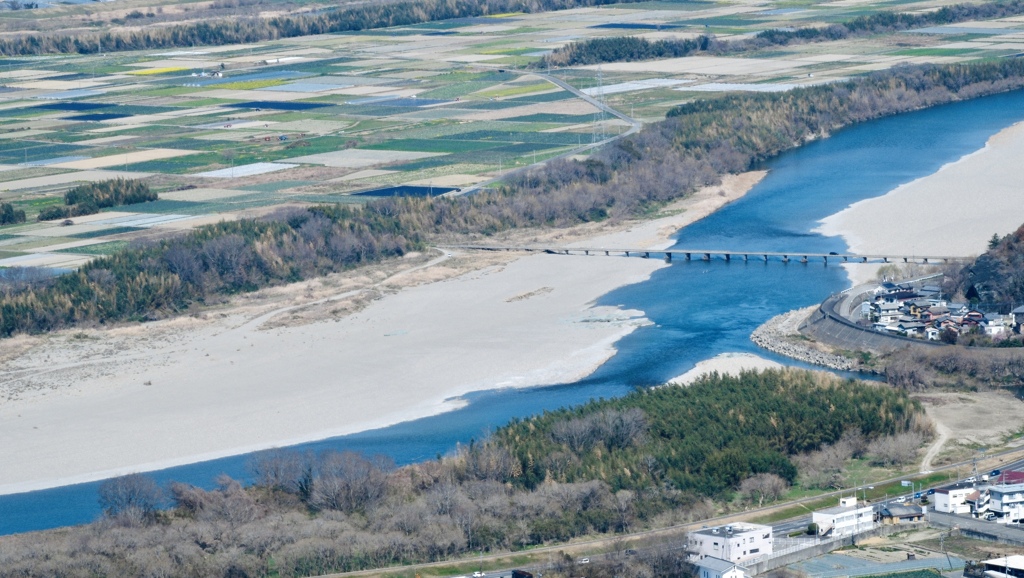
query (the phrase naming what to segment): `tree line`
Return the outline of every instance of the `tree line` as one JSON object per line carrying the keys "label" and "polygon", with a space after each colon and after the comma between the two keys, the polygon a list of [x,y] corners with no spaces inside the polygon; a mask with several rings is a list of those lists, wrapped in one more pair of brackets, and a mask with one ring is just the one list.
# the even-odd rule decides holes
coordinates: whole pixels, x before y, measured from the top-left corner
{"label": "tree line", "polygon": [[701,35],[694,39],[665,39],[653,41],[638,37],[595,38],[572,42],[556,49],[538,62],[536,67],[560,67],[586,65],[609,62],[634,61],[679,57],[700,53],[721,55],[738,53],[799,43],[832,41],[967,21],[1000,18],[1024,13],[1024,0],[1012,0],[1008,2],[993,2],[982,4],[960,4],[943,7],[935,11],[918,13],[884,12],[858,17],[847,22],[820,27],[808,27],[793,29],[771,29],[760,32],[750,38],[734,40],[719,40],[712,35]]}
{"label": "tree line", "polygon": [[[782,477],[758,472],[792,470],[796,452],[825,450],[829,447],[866,447],[913,430],[922,409],[903,392],[805,371],[787,370],[728,377],[711,375],[687,388],[671,386],[635,393],[619,400],[594,402],[515,422],[497,431],[491,438],[459,447],[450,455],[397,469],[387,458],[332,451],[318,453],[276,450],[259,453],[250,461],[251,487],[222,475],[211,490],[177,482],[161,488],[149,477],[136,474],[103,482],[98,495],[104,518],[89,526],[0,538],[0,565],[6,574],[26,577],[63,576],[294,577],[463,558],[474,552],[513,551],[588,535],[621,533],[712,517],[740,489],[747,505],[773,501],[783,494],[773,485]],[[625,564],[614,562],[609,576],[686,576],[685,559],[653,551]],[[570,576],[574,561],[555,557],[553,576]],[[693,483],[704,473],[712,478],[711,484]]]}
{"label": "tree line", "polygon": [[754,164],[856,122],[1018,88],[1024,86],[1024,59],[1004,59],[973,64],[905,66],[837,83],[768,94],[734,94],[672,108],[667,118],[595,152],[586,160],[564,159],[509,175],[499,189],[452,198],[385,198],[362,206],[338,205],[280,212],[262,219],[206,226],[177,239],[133,245],[114,256],[98,259],[49,283],[0,287],[0,336],[42,332],[74,325],[160,318],[224,296],[346,269],[425,247],[428,243],[482,237],[521,227],[561,227],[609,219],[618,220],[644,216],[665,203],[686,196],[698,188],[719,183],[721,174],[748,171]]}
{"label": "tree line", "polygon": [[39,221],[53,220],[98,213],[100,209],[159,200],[157,195],[142,180],[117,178],[109,180],[82,184],[67,191],[64,195],[65,206],[53,206],[43,209],[38,216]]}
{"label": "tree line", "polygon": [[26,220],[25,210],[15,209],[11,203],[0,203],[0,225],[4,225],[22,223]]}
{"label": "tree line", "polygon": [[269,17],[235,17],[124,31],[93,32],[64,32],[48,34],[27,34],[0,39],[0,56],[18,56],[63,53],[92,54],[102,52],[248,43],[320,34],[347,32],[418,24],[427,22],[514,12],[540,12],[617,3],[622,0],[418,0],[411,1],[360,3],[329,10]]}
{"label": "tree line", "polygon": [[122,320],[143,320],[173,314],[226,295],[253,290],[276,283],[293,282],[400,255],[422,246],[421,241],[398,234],[389,217],[345,220],[328,217],[339,212],[311,210],[285,211],[265,220],[245,220],[208,225],[181,237],[133,244],[131,248],[83,265],[79,270],[53,279],[0,287],[0,336],[48,331],[79,324],[98,324]]}

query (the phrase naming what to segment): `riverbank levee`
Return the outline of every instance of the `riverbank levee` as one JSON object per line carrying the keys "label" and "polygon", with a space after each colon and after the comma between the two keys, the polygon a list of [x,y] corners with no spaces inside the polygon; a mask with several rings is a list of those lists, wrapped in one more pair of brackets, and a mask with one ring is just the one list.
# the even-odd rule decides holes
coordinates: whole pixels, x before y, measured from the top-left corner
{"label": "riverbank levee", "polygon": [[[1024,123],[1018,123],[992,136],[984,148],[946,165],[936,172],[898,187],[885,195],[860,201],[841,211],[822,220],[817,232],[830,236],[841,235],[853,253],[898,252],[902,254],[937,254],[968,257],[982,253],[994,233],[1002,236],[1012,232],[1024,223],[1024,189],[1020,185],[1020,160],[1024,155]],[[879,266],[848,265],[847,269],[855,285],[874,278]]]}
{"label": "riverbank levee", "polygon": [[[245,296],[234,306],[211,311],[203,319],[187,318],[101,331],[73,331],[7,342],[22,352],[5,360],[0,391],[5,399],[0,409],[0,462],[0,493],[11,493],[95,479],[363,431],[442,412],[461,404],[455,399],[470,391],[571,382],[586,376],[613,354],[615,341],[645,322],[642,311],[593,305],[598,298],[623,285],[639,282],[666,264],[657,260],[611,259],[541,255],[501,260],[468,254],[437,258],[431,265],[440,269],[461,261],[469,272],[403,288],[383,283],[357,291],[340,282],[336,299],[293,295],[268,311],[257,306],[260,296]],[[666,217],[645,222],[588,229],[587,243],[663,246],[672,233],[746,193],[765,173],[732,176],[668,208]],[[347,315],[336,310],[355,290],[373,302]],[[580,232],[561,232],[568,241],[580,241]],[[430,281],[429,266],[412,273]],[[284,289],[266,291],[267,299]]]}

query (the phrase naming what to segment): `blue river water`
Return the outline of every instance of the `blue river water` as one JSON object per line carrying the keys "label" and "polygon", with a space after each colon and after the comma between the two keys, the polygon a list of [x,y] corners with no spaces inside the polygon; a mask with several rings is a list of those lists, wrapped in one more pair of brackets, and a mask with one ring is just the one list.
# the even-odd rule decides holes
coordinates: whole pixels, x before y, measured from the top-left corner
{"label": "blue river water", "polygon": [[[468,395],[466,408],[377,430],[296,446],[302,451],[349,450],[390,456],[400,465],[431,459],[507,423],[511,419],[593,399],[621,396],[636,387],[662,383],[692,368],[698,362],[723,352],[751,352],[793,365],[790,361],[760,350],[748,340],[753,329],[774,315],[818,302],[849,284],[843,268],[816,263],[677,261],[659,270],[646,282],[624,287],[604,296],[599,302],[644,311],[653,324],[634,331],[617,344],[618,353],[588,378],[568,385],[480,392]],[[943,165],[981,148],[990,136],[1024,118],[1024,90],[863,123],[782,155],[765,164],[770,174],[742,199],[679,232],[676,246],[711,249],[826,252],[846,250],[843,240],[811,233],[819,220],[859,200],[881,195],[902,184],[935,172]],[[0,497],[0,535],[89,522],[99,516],[96,482]],[[150,473],[158,482],[181,481],[209,488],[220,473],[246,481],[250,454],[167,469]],[[907,206],[908,218],[923,218],[929,211]],[[957,207],[939,206],[934,209],[948,211]]]}

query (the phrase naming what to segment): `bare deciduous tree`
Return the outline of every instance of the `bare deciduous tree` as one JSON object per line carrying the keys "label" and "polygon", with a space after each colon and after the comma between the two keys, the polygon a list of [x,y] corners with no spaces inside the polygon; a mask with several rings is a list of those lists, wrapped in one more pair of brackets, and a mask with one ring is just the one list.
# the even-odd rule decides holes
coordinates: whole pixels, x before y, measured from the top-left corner
{"label": "bare deciduous tree", "polygon": [[789,488],[789,484],[786,480],[775,474],[769,473],[760,473],[746,479],[740,484],[739,491],[746,499],[752,503],[756,502],[757,507],[762,507],[766,500],[770,502],[777,500],[783,496]]}
{"label": "bare deciduous tree", "polygon": [[105,513],[109,517],[133,523],[151,521],[162,501],[162,491],[152,478],[137,473],[106,480],[99,487],[99,502]]}

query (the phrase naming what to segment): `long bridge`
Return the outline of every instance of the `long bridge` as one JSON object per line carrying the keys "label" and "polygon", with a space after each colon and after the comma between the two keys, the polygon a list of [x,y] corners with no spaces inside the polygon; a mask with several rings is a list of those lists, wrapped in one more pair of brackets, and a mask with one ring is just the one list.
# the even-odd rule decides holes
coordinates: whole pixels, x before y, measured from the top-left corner
{"label": "long bridge", "polygon": [[762,261],[776,260],[787,263],[793,260],[803,263],[808,263],[813,260],[819,260],[826,264],[833,260],[838,263],[866,263],[873,262],[884,263],[897,262],[926,264],[933,263],[944,263],[965,259],[963,256],[878,254],[871,255],[832,252],[826,253],[792,251],[788,252],[739,250],[715,250],[672,248],[660,249],[564,247],[550,246],[501,246],[479,245],[444,245],[440,248],[458,250],[523,252],[568,255],[618,256],[647,258],[660,257],[667,262],[672,262],[674,258],[709,261],[715,258],[721,258],[728,262],[735,259],[745,261],[755,260]]}

